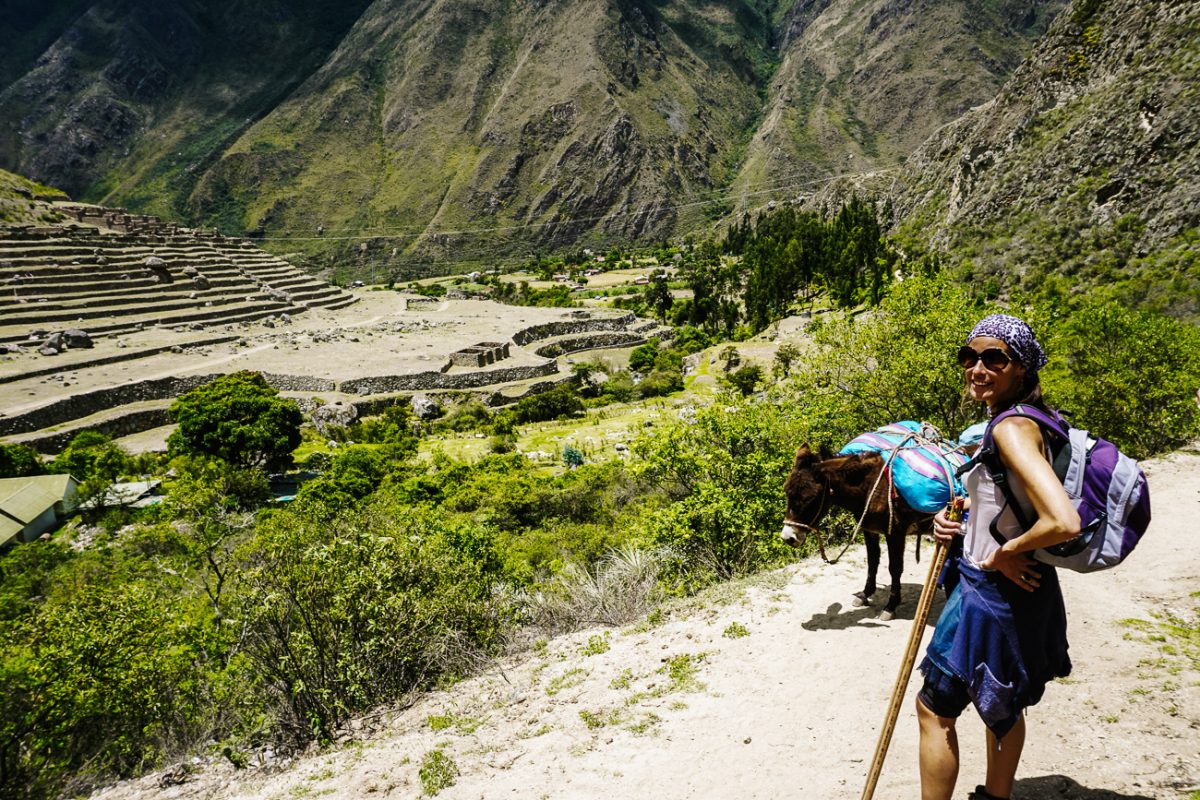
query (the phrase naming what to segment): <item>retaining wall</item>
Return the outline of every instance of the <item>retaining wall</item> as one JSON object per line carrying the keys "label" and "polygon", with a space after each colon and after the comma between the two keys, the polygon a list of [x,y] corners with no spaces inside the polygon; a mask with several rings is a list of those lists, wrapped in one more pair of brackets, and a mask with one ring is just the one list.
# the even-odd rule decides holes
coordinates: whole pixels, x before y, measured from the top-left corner
{"label": "retaining wall", "polygon": [[343,393],[364,395],[385,394],[408,391],[444,389],[468,389],[500,383],[506,383],[551,375],[558,373],[558,363],[552,360],[542,364],[454,374],[429,371],[405,375],[383,376],[348,380],[339,385],[338,389]]}
{"label": "retaining wall", "polygon": [[[0,435],[12,435],[34,431],[73,420],[82,419],[97,413],[128,404],[174,398],[219,377],[224,373],[199,375],[179,376],[142,381],[88,392],[62,399],[18,415],[0,418]],[[335,381],[304,376],[281,375],[261,373],[268,384],[282,391],[301,391],[310,392],[335,391]]]}
{"label": "retaining wall", "polygon": [[584,319],[549,322],[525,328],[513,335],[512,341],[520,346],[554,336],[588,333],[598,331],[624,331],[636,318],[632,312],[616,317],[588,318]]}

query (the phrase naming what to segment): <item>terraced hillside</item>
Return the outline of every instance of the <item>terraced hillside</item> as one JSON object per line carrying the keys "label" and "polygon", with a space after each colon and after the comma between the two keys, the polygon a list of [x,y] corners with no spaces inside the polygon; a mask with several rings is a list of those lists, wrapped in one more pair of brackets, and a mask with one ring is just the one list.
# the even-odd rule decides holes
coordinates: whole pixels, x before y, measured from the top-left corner
{"label": "terraced hillside", "polygon": [[92,337],[122,334],[152,326],[194,329],[300,313],[312,307],[342,307],[355,301],[351,295],[312,277],[247,242],[161,224],[150,218],[83,206],[67,206],[63,210],[78,220],[105,225],[78,224],[70,228],[23,226],[0,230],[0,344],[43,345],[56,329],[83,329]]}

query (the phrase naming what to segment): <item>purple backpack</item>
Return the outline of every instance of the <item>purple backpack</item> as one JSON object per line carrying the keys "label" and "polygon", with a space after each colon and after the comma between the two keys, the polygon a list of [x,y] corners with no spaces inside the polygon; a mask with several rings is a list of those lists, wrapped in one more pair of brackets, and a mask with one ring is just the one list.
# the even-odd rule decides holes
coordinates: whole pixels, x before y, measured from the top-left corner
{"label": "purple backpack", "polygon": [[[1073,539],[1035,552],[1034,556],[1039,562],[1080,572],[1088,572],[1110,568],[1122,562],[1135,547],[1147,529],[1151,516],[1149,490],[1145,475],[1136,461],[1123,454],[1111,442],[1093,436],[1083,429],[1072,427],[1056,412],[1047,412],[1029,405],[1017,405],[998,414],[987,427],[977,459],[985,465],[1023,529],[1028,530],[1037,519],[1029,519],[1014,497],[993,441],[992,430],[1000,420],[1013,416],[1025,416],[1038,423],[1053,455],[1053,467],[1081,518],[1081,533]],[[991,531],[998,541],[1004,542],[993,521]]]}

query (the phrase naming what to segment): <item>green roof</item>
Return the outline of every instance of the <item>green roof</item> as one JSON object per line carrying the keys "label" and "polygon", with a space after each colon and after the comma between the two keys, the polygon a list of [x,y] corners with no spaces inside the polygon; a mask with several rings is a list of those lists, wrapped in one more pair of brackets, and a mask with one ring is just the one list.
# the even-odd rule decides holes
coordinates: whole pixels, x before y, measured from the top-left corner
{"label": "green roof", "polygon": [[20,533],[24,526],[5,516],[0,515],[0,546],[6,544]]}
{"label": "green roof", "polygon": [[27,483],[4,497],[4,487],[0,487],[0,515],[14,518],[24,523],[29,523],[63,499],[61,494],[52,494],[40,486],[34,483]]}

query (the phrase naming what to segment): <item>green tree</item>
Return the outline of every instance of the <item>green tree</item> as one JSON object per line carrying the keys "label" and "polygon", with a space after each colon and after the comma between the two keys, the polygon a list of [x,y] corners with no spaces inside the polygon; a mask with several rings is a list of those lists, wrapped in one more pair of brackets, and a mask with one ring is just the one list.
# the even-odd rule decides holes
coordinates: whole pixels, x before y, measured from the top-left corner
{"label": "green tree", "polygon": [[276,390],[268,385],[261,374],[243,371],[221,377],[178,398],[170,407],[170,414],[179,427],[167,440],[172,454],[195,454],[214,458],[239,467],[255,467],[275,471],[291,467],[292,453],[301,441],[300,428],[302,416],[296,402],[280,397]]}
{"label": "green tree", "polygon": [[762,381],[763,371],[760,366],[752,364],[741,367],[727,376],[728,383],[744,397],[751,395]]}
{"label": "green tree", "polygon": [[1157,313],[1132,310],[1115,301],[1088,300],[1064,316],[1054,328],[1046,347],[1051,359],[1042,377],[1050,403],[1072,413],[1072,422],[1112,441],[1134,458],[1143,458],[1180,446],[1200,434],[1200,410],[1194,398],[1200,379],[1200,329]]}
{"label": "green tree", "polygon": [[0,478],[21,477],[40,474],[44,471],[36,451],[27,446],[18,444],[0,444]]}
{"label": "green tree", "polygon": [[661,319],[665,318],[674,303],[674,298],[669,288],[667,274],[658,271],[652,278],[645,292],[646,302],[649,307],[653,309],[657,316]]}

